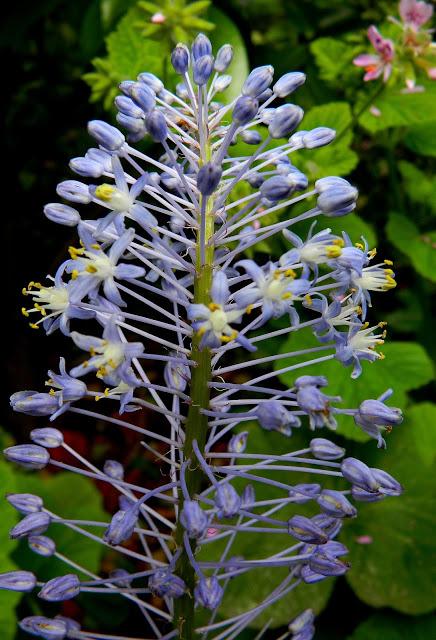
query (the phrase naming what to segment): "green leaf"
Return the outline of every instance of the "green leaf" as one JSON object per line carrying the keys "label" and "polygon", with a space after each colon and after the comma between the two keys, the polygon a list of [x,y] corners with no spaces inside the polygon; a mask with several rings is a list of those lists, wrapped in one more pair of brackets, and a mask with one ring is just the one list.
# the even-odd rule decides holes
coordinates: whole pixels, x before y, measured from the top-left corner
{"label": "green leaf", "polygon": [[[57,475],[46,475],[21,474],[19,478],[19,491],[33,493],[39,495],[43,498],[45,507],[60,517],[71,519],[86,519],[103,522],[109,522],[109,517],[102,507],[101,495],[91,481],[84,477],[67,473],[61,473]],[[47,535],[55,541],[59,552],[92,572],[98,572],[104,547],[84,536],[62,525],[51,524]],[[47,580],[56,576],[68,573],[68,565],[53,557],[48,563],[46,559],[33,553],[28,550],[26,543],[22,543],[18,552],[14,554],[15,560],[21,567],[36,572],[40,580]],[[83,527],[90,532],[101,534],[102,528]]]}
{"label": "green leaf", "polygon": [[389,612],[377,613],[361,624],[357,628],[349,638],[349,640],[405,640],[428,640],[432,637],[436,637],[436,618],[433,616],[425,616],[414,618],[403,616],[395,615]]}
{"label": "green leaf", "polygon": [[[345,367],[335,359],[279,375],[280,379],[291,388],[295,378],[302,374],[315,375],[325,375],[329,381],[327,393],[341,396],[345,407],[356,408],[365,399],[376,398],[388,388],[393,388],[395,393],[392,399],[392,405],[404,408],[407,403],[407,392],[416,389],[432,380],[433,376],[432,362],[421,345],[413,342],[388,342],[382,347],[386,359],[373,362],[363,362],[363,372],[357,380],[350,379],[351,367]],[[309,330],[301,330],[283,342],[279,350],[283,353],[316,346],[318,342]],[[339,421],[338,433],[361,442],[367,441],[370,437],[355,426],[351,418],[344,417]],[[277,370],[297,362],[296,358],[277,361],[275,366]],[[309,360],[317,354],[311,354],[305,357]]]}
{"label": "green leaf", "polygon": [[117,19],[135,3],[135,0],[100,0],[100,7],[101,21],[105,31],[109,31],[114,25]]}
{"label": "green leaf", "polygon": [[[290,572],[285,568],[264,568],[250,571],[229,582],[219,613],[224,617],[237,615],[261,603]],[[305,608],[312,607],[317,614],[325,607],[334,585],[334,580],[330,579],[314,585],[301,585],[267,609],[252,622],[251,626],[258,628],[270,620],[273,627],[286,624]],[[250,433],[248,450],[252,453],[263,453],[271,451],[279,455],[308,446],[309,434],[294,432],[290,439],[281,434],[262,430],[257,423],[243,422],[243,430],[248,429]],[[280,534],[268,535],[260,533],[240,533],[235,538],[228,557],[241,556],[248,559],[268,557],[289,546],[289,536]],[[204,560],[219,559],[224,549],[225,544],[222,540],[215,543],[204,545],[197,558]],[[300,472],[293,474],[278,471],[274,473],[274,480],[290,483],[295,479],[295,483],[314,482],[314,476]],[[288,506],[275,513],[272,517],[286,519],[295,513],[314,514],[317,509],[311,505]],[[255,482],[256,499],[261,500],[282,497],[284,493]],[[235,488],[240,492],[248,481],[233,481]]]}
{"label": "green leaf", "polygon": [[436,178],[428,175],[422,171],[414,164],[404,161],[399,161],[398,166],[404,182],[404,185],[408,195],[412,201],[429,207],[436,213],[436,199],[433,197],[436,189]]}
{"label": "green leaf", "polygon": [[244,41],[240,32],[233,21],[225,14],[215,7],[211,7],[208,12],[208,19],[216,25],[215,28],[209,35],[211,41],[215,52],[224,44],[229,43],[234,47],[234,56],[231,64],[226,72],[232,76],[233,80],[229,88],[223,94],[219,94],[218,99],[225,97],[226,100],[231,101],[239,95],[243,83],[249,72],[249,64]]}
{"label": "green leaf", "polygon": [[[352,131],[348,130],[345,134],[324,147],[311,150],[304,150],[292,154],[292,162],[306,173],[313,180],[330,175],[337,175],[341,176],[349,174],[358,164],[357,154],[349,148],[352,141]],[[331,127],[339,134],[349,127],[352,119],[350,107],[346,102],[332,102],[320,106],[314,107],[305,115],[302,125],[303,128],[308,130],[321,126]]]}
{"label": "green leaf", "polygon": [[[404,613],[416,615],[430,612],[436,605],[436,594],[434,587],[436,576],[436,557],[434,543],[434,533],[436,526],[436,512],[432,506],[436,487],[434,468],[436,445],[436,405],[419,404],[408,410],[404,422],[390,440],[387,452],[365,444],[364,455],[359,449],[359,456],[372,467],[384,469],[404,485],[404,494],[397,498],[389,498],[380,503],[359,505],[359,516],[343,529],[342,540],[350,550],[352,568],[347,575],[347,579],[358,597],[370,606],[381,607],[388,606]],[[362,536],[366,536],[370,543],[362,544]],[[402,637],[411,637],[406,633]]]}
{"label": "green leaf", "polygon": [[352,68],[352,60],[357,52],[355,47],[345,43],[336,38],[324,37],[326,38],[320,38],[311,43],[310,49],[320,70],[320,77],[327,82],[335,84],[338,79],[342,79],[344,73]]}
{"label": "green leaf", "polygon": [[[425,87],[425,91],[421,93],[404,94],[398,89],[392,89],[388,88],[377,98],[375,98],[372,104],[381,111],[381,116],[374,116],[367,108],[359,119],[360,124],[369,131],[373,133],[387,128],[396,127],[409,127],[413,125],[423,125],[423,123],[434,121],[434,104],[436,93],[436,87],[432,83],[427,83]],[[356,106],[357,113],[365,101],[369,99],[366,94]]]}
{"label": "green leaf", "polygon": [[353,239],[360,242],[363,235],[371,248],[377,244],[377,238],[373,227],[367,222],[366,222],[355,213],[354,212],[346,216],[337,218],[328,218],[328,226],[334,234],[341,236],[343,230]]}
{"label": "green leaf", "polygon": [[386,229],[389,240],[400,250],[408,256],[417,272],[436,283],[436,231],[421,233],[411,220],[399,214],[394,213],[390,213],[388,223]]}
{"label": "green leaf", "polygon": [[426,156],[436,157],[436,121],[430,122],[410,127],[405,136],[404,141],[407,147],[416,153]]}
{"label": "green leaf", "polygon": [[[17,521],[17,514],[15,510],[4,502],[1,508],[2,513],[0,520],[0,537],[1,541],[0,550],[0,573],[11,571],[18,568],[11,558],[11,554],[16,547],[18,543],[9,540],[9,530],[14,526]],[[16,622],[15,607],[21,598],[23,594],[0,590],[0,637],[4,640],[13,640],[16,633]],[[2,491],[2,496],[6,493],[13,493],[17,491],[16,475],[12,465],[0,460],[0,484]]]}

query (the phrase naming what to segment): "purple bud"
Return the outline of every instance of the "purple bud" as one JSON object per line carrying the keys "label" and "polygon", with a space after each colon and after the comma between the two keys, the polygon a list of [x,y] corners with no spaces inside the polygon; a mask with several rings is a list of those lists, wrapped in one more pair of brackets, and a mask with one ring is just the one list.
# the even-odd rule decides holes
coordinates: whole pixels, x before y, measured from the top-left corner
{"label": "purple bud", "polygon": [[159,78],[153,74],[149,72],[142,72],[137,77],[138,81],[143,83],[151,89],[155,94],[159,94],[164,88],[163,82]]}
{"label": "purple bud", "polygon": [[50,457],[49,453],[44,448],[37,445],[25,444],[21,445],[16,445],[5,449],[3,453],[8,460],[16,463],[25,468],[34,469],[43,469],[48,464]]}
{"label": "purple bud", "polygon": [[194,62],[193,69],[193,79],[195,83],[199,86],[205,85],[208,81],[212,73],[213,69],[214,61],[212,55],[204,55],[199,58]]}
{"label": "purple bud", "polygon": [[292,640],[310,640],[314,637],[315,631],[316,630],[314,625],[308,625],[303,629],[292,637]]}
{"label": "purple bud", "polygon": [[400,496],[403,492],[403,488],[401,484],[394,478],[389,474],[383,470],[372,468],[371,467],[371,471],[376,480],[380,484],[379,492],[386,495],[391,496]]}
{"label": "purple bud", "polygon": [[45,536],[29,536],[28,541],[29,546],[31,550],[39,555],[46,557],[52,556],[56,551],[56,546],[53,540]]}
{"label": "purple bud", "polygon": [[197,179],[197,185],[198,189],[203,196],[210,196],[214,192],[218,185],[221,179],[222,171],[220,167],[210,162],[202,166],[198,172]]}
{"label": "purple bud", "polygon": [[51,520],[50,516],[44,512],[37,512],[35,513],[31,513],[27,515],[11,529],[9,534],[11,539],[17,539],[26,537],[30,535],[38,535],[44,533],[50,524]]}
{"label": "purple bud", "polygon": [[219,73],[223,73],[228,68],[232,61],[233,57],[233,47],[229,44],[224,44],[217,52],[214,66],[215,70]]}
{"label": "purple bud", "polygon": [[148,584],[150,591],[155,595],[159,597],[180,598],[186,591],[186,586],[184,581],[178,576],[172,573],[167,569],[158,569],[150,576]]}
{"label": "purple bud", "polygon": [[68,632],[75,631],[80,631],[81,627],[79,623],[77,621],[62,615],[56,615],[55,617],[55,621],[60,621],[64,623],[66,625]]}
{"label": "purple bud", "polygon": [[161,142],[165,141],[168,135],[168,131],[164,115],[157,109],[153,109],[150,113],[146,121],[146,128],[148,132],[152,138],[155,142]]}
{"label": "purple bud", "polygon": [[141,83],[134,83],[130,90],[130,96],[135,104],[139,106],[142,112],[140,115],[134,115],[133,113],[125,114],[137,118],[142,116],[144,113],[147,114],[154,108],[156,100],[154,91],[150,87],[145,84]]}
{"label": "purple bud", "polygon": [[274,202],[287,198],[294,189],[293,184],[288,180],[287,176],[278,175],[267,179],[263,183],[260,187],[260,192],[262,197]]}
{"label": "purple bud", "polygon": [[52,602],[55,602],[69,600],[74,598],[80,593],[80,581],[76,574],[67,574],[67,575],[54,578],[45,583],[38,595],[41,599]]}
{"label": "purple bud", "polygon": [[105,461],[103,469],[104,473],[110,477],[114,479],[122,481],[124,478],[124,468],[122,464],[117,461],[109,459]]}
{"label": "purple bud", "polygon": [[6,497],[7,501],[20,513],[25,514],[33,513],[37,512],[41,510],[43,506],[43,500],[39,496],[31,494],[25,493],[20,494],[7,494]]}
{"label": "purple bud", "polygon": [[14,411],[34,416],[47,416],[56,412],[59,408],[59,402],[57,397],[49,393],[40,393],[36,391],[25,390],[14,393],[10,398],[10,405]]}
{"label": "purple bud", "polygon": [[298,504],[304,504],[315,498],[319,496],[321,489],[321,485],[314,483],[309,484],[299,484],[289,488],[289,496],[293,499],[293,503]]}
{"label": "purple bud", "polygon": [[78,225],[81,219],[79,212],[75,209],[67,205],[59,203],[49,203],[44,206],[44,215],[52,222],[66,226],[73,227]]}
{"label": "purple bud", "polygon": [[318,504],[324,512],[333,517],[341,518],[346,517],[355,517],[357,514],[357,510],[340,491],[324,489],[321,493],[317,500]]}
{"label": "purple bud", "polygon": [[327,576],[319,573],[314,572],[308,565],[304,565],[302,568],[300,573],[301,577],[306,584],[314,584],[326,579]]}
{"label": "purple bud", "polygon": [[56,191],[59,196],[69,201],[81,204],[87,204],[92,201],[88,185],[75,180],[66,180],[57,185]]}
{"label": "purple bud", "polygon": [[180,522],[187,532],[190,538],[194,538],[197,539],[202,537],[205,533],[209,522],[206,513],[202,510],[197,502],[193,500],[185,500],[180,516]]}
{"label": "purple bud", "polygon": [[187,72],[189,65],[190,60],[190,56],[189,49],[184,44],[178,43],[171,53],[171,62],[176,73],[183,75]]}
{"label": "purple bud", "polygon": [[127,81],[122,81],[118,86],[118,87],[123,94],[127,96],[130,96],[130,91],[131,87],[135,84],[135,82],[131,80],[125,80]]}
{"label": "purple bud", "polygon": [[325,514],[318,514],[312,517],[312,522],[314,523],[322,529],[330,539],[334,538],[340,531],[342,527],[342,520]]}
{"label": "purple bud", "polygon": [[313,438],[310,443],[310,449],[313,456],[318,459],[323,460],[332,460],[339,459],[343,457],[345,453],[345,449],[336,445],[328,440],[323,438]]}
{"label": "purple bud", "polygon": [[270,136],[275,139],[287,137],[300,123],[304,115],[304,111],[299,106],[291,104],[286,104],[277,108],[268,129]]}
{"label": "purple bud", "polygon": [[255,492],[253,485],[249,484],[244,487],[241,496],[241,508],[248,510],[252,508],[254,504],[256,499]]}
{"label": "purple bud", "polygon": [[0,573],[0,589],[21,592],[31,592],[36,585],[36,578],[32,572],[18,570],[4,573]]}
{"label": "purple bud", "polygon": [[88,123],[88,133],[104,148],[113,151],[119,150],[123,145],[125,141],[125,137],[119,130],[105,122],[100,120],[93,120]]}
{"label": "purple bud", "polygon": [[327,554],[333,557],[339,557],[350,553],[345,545],[335,540],[329,540],[321,549],[322,552]]}
{"label": "purple bud", "polygon": [[288,528],[290,535],[301,541],[316,544],[324,544],[327,542],[328,538],[324,530],[313,521],[305,516],[295,515],[288,522]]}
{"label": "purple bud", "polygon": [[273,86],[273,91],[276,96],[280,98],[284,98],[301,86],[305,82],[306,78],[305,74],[301,72],[289,72],[282,76]]}
{"label": "purple bud", "polygon": [[246,125],[247,124],[254,119],[258,111],[259,106],[258,102],[255,98],[248,96],[240,96],[236,101],[235,105],[233,109],[232,116],[233,121],[240,126]]}
{"label": "purple bud", "polygon": [[305,627],[309,625],[313,624],[315,617],[313,612],[311,609],[307,609],[300,614],[291,621],[288,626],[288,630],[293,634],[299,633]]}
{"label": "purple bud", "polygon": [[339,559],[321,552],[313,554],[309,560],[309,568],[315,573],[327,576],[339,576],[346,573],[350,566],[349,564],[340,560]]}
{"label": "purple bud", "polygon": [[208,609],[213,610],[217,608],[221,601],[223,596],[223,590],[216,577],[212,576],[213,577],[201,577],[198,583],[194,590],[194,596],[196,603]]}
{"label": "purple bud", "polygon": [[144,119],[140,118],[134,118],[121,113],[116,114],[116,119],[119,124],[128,131],[129,135],[129,140],[131,140],[133,136],[137,142],[144,137],[147,133]]}
{"label": "purple bud", "polygon": [[64,640],[66,637],[68,629],[64,620],[60,619],[52,619],[41,616],[29,616],[20,621],[19,625],[21,629],[32,635],[40,637],[46,640]]}
{"label": "purple bud", "polygon": [[262,143],[262,137],[260,133],[258,131],[254,130],[243,130],[240,134],[240,139],[247,144],[254,145],[258,145],[261,141]]}
{"label": "purple bud", "polygon": [[123,114],[130,117],[135,118],[141,118],[144,116],[144,112],[130,97],[126,96],[116,96],[114,103],[117,109]]}
{"label": "purple bud", "polygon": [[241,500],[238,494],[234,488],[230,483],[226,482],[219,485],[216,490],[215,505],[218,509],[218,513],[217,514],[219,518],[231,518],[236,515],[241,507]]}
{"label": "purple bud", "polygon": [[164,376],[166,385],[171,389],[174,389],[183,392],[186,388],[187,384],[190,379],[190,370],[189,366],[184,364],[180,362],[174,362],[170,360],[167,363],[164,370]]}
{"label": "purple bud", "polygon": [[244,452],[246,448],[249,431],[244,431],[235,435],[229,440],[228,447],[228,452],[231,453],[235,453],[235,454]]}
{"label": "purple bud", "polygon": [[351,489],[351,494],[353,498],[357,501],[364,502],[370,502],[368,503],[377,502],[383,500],[386,496],[385,494],[378,492],[369,492],[357,486],[353,485]]}
{"label": "purple bud", "polygon": [[76,173],[81,176],[88,177],[96,178],[101,177],[103,171],[101,165],[90,159],[82,157],[71,158],[69,165],[70,169]]}
{"label": "purple bud", "polygon": [[321,147],[327,145],[335,139],[336,135],[336,130],[326,127],[318,127],[305,133],[302,137],[302,143],[305,148],[309,149]]}
{"label": "purple bud", "polygon": [[342,475],[351,483],[369,492],[378,492],[380,485],[371,470],[367,465],[355,458],[350,457],[343,460],[341,467]]}
{"label": "purple bud", "polygon": [[346,186],[338,186],[327,189],[320,194],[317,200],[317,205],[321,212],[329,217],[338,217],[346,214],[350,212],[355,208],[358,195],[358,191],[350,185]]}
{"label": "purple bud", "polygon": [[206,55],[212,55],[212,46],[210,41],[208,37],[203,33],[199,33],[194,40],[191,48],[192,54],[194,61]]}
{"label": "purple bud", "polygon": [[46,428],[35,429],[30,432],[30,436],[31,440],[37,444],[47,448],[57,448],[63,444],[63,434],[57,429],[48,427]]}
{"label": "purple bud", "polygon": [[287,411],[285,407],[277,400],[268,400],[258,405],[254,413],[263,429],[270,431],[273,430],[282,433],[287,436],[290,436],[292,432],[290,427],[296,427],[300,426],[300,422],[298,418],[291,413]]}
{"label": "purple bud", "polygon": [[246,96],[250,96],[255,99],[260,94],[269,87],[273,79],[274,70],[272,66],[266,65],[253,69],[245,81],[242,88],[242,94]]}
{"label": "purple bud", "polygon": [[214,90],[218,93],[220,93],[226,90],[230,85],[232,81],[232,76],[228,75],[223,75],[215,79],[214,86]]}
{"label": "purple bud", "polygon": [[336,176],[327,176],[316,181],[314,186],[318,193],[322,194],[321,193],[334,187],[349,187],[350,183],[344,178]]}
{"label": "purple bud", "polygon": [[401,409],[388,406],[382,402],[370,399],[362,402],[354,418],[357,424],[368,423],[378,426],[389,426],[401,424],[403,420]]}
{"label": "purple bud", "polygon": [[137,524],[138,514],[137,508],[133,507],[126,510],[120,510],[114,514],[108,527],[103,536],[104,541],[112,545],[117,545],[131,537]]}
{"label": "purple bud", "polygon": [[128,571],[121,569],[115,569],[109,572],[109,578],[118,586],[125,588],[129,588],[131,585],[130,575]]}

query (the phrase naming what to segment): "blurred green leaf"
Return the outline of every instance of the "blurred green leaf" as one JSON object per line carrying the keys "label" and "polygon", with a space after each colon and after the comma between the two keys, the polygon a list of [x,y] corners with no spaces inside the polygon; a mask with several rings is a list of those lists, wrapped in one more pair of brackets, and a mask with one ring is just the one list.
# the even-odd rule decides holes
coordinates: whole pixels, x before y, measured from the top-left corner
{"label": "blurred green leaf", "polygon": [[[280,375],[280,379],[291,388],[297,375],[325,375],[329,381],[327,393],[342,396],[344,407],[355,408],[365,399],[376,398],[388,388],[392,387],[395,391],[392,401],[393,405],[404,408],[407,402],[406,392],[418,388],[433,379],[433,364],[425,351],[419,343],[407,342],[388,342],[382,347],[386,358],[375,362],[363,362],[363,372],[357,380],[351,379],[351,367],[345,367],[335,359],[285,373]],[[280,345],[279,351],[283,353],[313,347],[319,344],[309,330],[301,330],[292,335]],[[338,433],[354,440],[363,442],[368,440],[369,436],[360,430],[350,418],[339,419]],[[276,370],[298,362],[296,358],[277,361],[275,366]],[[315,358],[317,354],[308,354],[307,359]],[[322,351],[320,355],[326,355]]]}
{"label": "blurred green leaf", "polygon": [[432,637],[436,637],[436,618],[433,616],[429,616],[413,618],[403,616],[395,615],[389,612],[377,613],[361,624],[357,628],[349,638],[349,640],[405,640],[428,640]]}
{"label": "blurred green leaf", "polygon": [[414,164],[406,161],[399,161],[398,167],[403,179],[403,183],[408,195],[412,201],[429,207],[436,213],[436,199],[433,197],[436,190],[436,178],[425,173]]}
{"label": "blurred green leaf", "polygon": [[[86,519],[104,522],[109,522],[109,517],[102,507],[101,495],[91,481],[84,477],[67,473],[61,473],[57,475],[46,475],[20,474],[18,481],[19,491],[37,494],[43,498],[45,507],[61,517],[69,519]],[[104,547],[97,543],[63,525],[51,524],[47,534],[55,541],[59,552],[92,572],[98,572]],[[19,549],[14,553],[14,559],[21,567],[36,572],[40,580],[46,580],[69,572],[68,565],[53,557],[50,562],[28,550],[26,542],[22,542]],[[101,535],[102,528],[85,527],[86,530]]]}
{"label": "blurred green leaf", "polygon": [[355,241],[361,241],[362,236],[366,239],[370,247],[376,246],[377,240],[376,235],[372,225],[365,221],[354,212],[346,216],[337,218],[328,218],[328,226],[334,234],[341,235],[342,231],[345,231]]}
{"label": "blurred green leaf", "polygon": [[409,128],[405,136],[404,141],[407,147],[414,152],[425,156],[436,157],[436,121],[434,120],[431,122],[417,125]]}
{"label": "blurred green leaf", "polygon": [[[312,179],[333,175],[347,175],[355,168],[358,162],[358,156],[350,147],[352,140],[352,132],[350,128],[346,133],[326,146],[312,150],[303,150],[292,154],[291,158],[292,162],[306,173]],[[339,134],[350,126],[352,118],[349,104],[345,102],[333,102],[314,107],[305,115],[302,125],[303,128],[308,130],[321,126],[329,127],[335,130]]]}
{"label": "blurred green leaf", "polygon": [[386,229],[388,238],[396,247],[408,256],[417,272],[436,283],[436,231],[421,233],[412,221],[404,216],[396,213],[390,213]]}
{"label": "blurred green leaf", "polygon": [[100,7],[101,21],[106,32],[112,28],[123,13],[129,9],[132,5],[136,4],[136,0],[99,0]]}
{"label": "blurred green leaf", "polygon": [[[17,542],[9,540],[9,530],[14,526],[18,519],[16,511],[6,503],[1,504],[0,533],[1,544],[0,549],[0,573],[11,571],[18,568],[11,558],[11,554],[17,546]],[[21,598],[22,594],[0,590],[0,637],[4,640],[13,640],[16,633],[16,622],[15,607]],[[0,485],[2,489],[2,494],[9,493],[13,493],[17,491],[16,475],[12,465],[0,460]]]}
{"label": "blurred green leaf", "polygon": [[[370,466],[386,470],[405,486],[404,494],[397,498],[388,498],[381,503],[359,505],[359,514],[356,520],[349,522],[342,532],[342,539],[350,550],[352,567],[346,578],[358,597],[369,605],[377,607],[389,606],[402,612],[415,615],[430,612],[436,605],[436,593],[433,587],[436,579],[436,557],[434,543],[434,533],[436,526],[436,512],[432,506],[436,487],[434,468],[436,445],[436,405],[420,404],[408,410],[405,421],[390,438],[387,452],[366,444],[363,457],[361,449],[358,454]],[[369,543],[362,543],[361,536],[369,536]],[[406,633],[403,637],[411,637]]]}
{"label": "blurred green leaf", "polygon": [[325,37],[317,39],[310,44],[310,49],[320,70],[320,77],[327,82],[335,84],[338,80],[342,80],[343,74],[352,69],[352,61],[356,53],[356,47],[343,42],[336,38]]}

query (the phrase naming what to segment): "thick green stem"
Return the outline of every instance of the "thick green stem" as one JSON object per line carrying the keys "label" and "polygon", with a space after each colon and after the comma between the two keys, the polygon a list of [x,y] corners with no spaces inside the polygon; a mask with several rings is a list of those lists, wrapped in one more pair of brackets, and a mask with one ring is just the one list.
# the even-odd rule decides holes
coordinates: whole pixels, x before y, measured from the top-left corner
{"label": "thick green stem", "polygon": [[[186,482],[188,490],[190,496],[194,496],[199,490],[204,477],[201,469],[194,458],[192,444],[195,439],[202,451],[206,442],[208,424],[208,418],[200,412],[202,408],[209,408],[210,392],[208,384],[211,378],[211,353],[208,348],[200,349],[200,335],[194,334],[192,344],[191,358],[196,364],[192,370],[190,390],[191,402],[185,427],[184,459],[192,461],[192,465],[188,468],[186,475]],[[176,567],[176,572],[186,583],[188,591],[184,596],[175,601],[174,616],[174,623],[178,631],[180,640],[192,640],[194,630],[194,605],[193,592],[195,585],[195,573],[185,551],[182,552]],[[212,235],[214,228],[213,217],[210,213],[212,203],[210,198],[206,208],[205,258],[204,265],[201,261],[201,252],[198,240],[197,248],[196,273],[194,284],[194,302],[208,305],[210,301],[210,290],[212,281],[213,261],[213,247],[208,247],[207,242]],[[178,523],[176,534],[176,542],[178,546],[183,546],[183,527]],[[180,491],[180,509],[183,509],[183,496]]]}

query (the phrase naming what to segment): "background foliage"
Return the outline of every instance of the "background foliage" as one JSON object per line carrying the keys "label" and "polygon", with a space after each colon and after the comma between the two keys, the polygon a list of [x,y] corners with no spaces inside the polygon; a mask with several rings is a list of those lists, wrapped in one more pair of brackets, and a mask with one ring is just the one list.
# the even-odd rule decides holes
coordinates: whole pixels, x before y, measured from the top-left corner
{"label": "background foliage", "polygon": [[[175,79],[164,61],[173,43],[200,29],[207,30],[216,48],[229,40],[237,52],[231,70],[237,88],[251,66],[272,63],[278,76],[289,70],[305,70],[309,80],[296,99],[306,110],[305,129],[324,124],[338,130],[337,140],[325,149],[298,154],[294,162],[313,179],[332,174],[348,176],[361,192],[357,213],[331,223],[334,233],[344,228],[356,242],[362,234],[385,257],[394,258],[399,286],[394,293],[377,299],[378,320],[388,320],[389,337],[383,362],[367,366],[359,381],[350,381],[349,371],[329,362],[315,368],[330,377],[329,393],[342,395],[350,407],[356,398],[375,397],[390,385],[395,388],[394,403],[405,411],[407,420],[388,437],[388,451],[379,451],[364,433],[340,423],[337,440],[371,464],[393,473],[407,488],[401,499],[376,505],[362,505],[359,518],[344,528],[343,539],[351,551],[353,566],[347,577],[301,591],[296,601],[280,603],[273,613],[273,626],[284,625],[298,607],[311,606],[321,613],[317,624],[319,640],[425,640],[436,635],[434,574],[434,460],[436,437],[436,406],[430,402],[434,373],[434,310],[430,307],[436,279],[435,179],[432,170],[436,149],[435,82],[424,81],[425,92],[406,95],[390,86],[373,99],[380,86],[375,83],[363,84],[361,71],[351,64],[354,56],[368,49],[365,32],[370,23],[385,24],[386,16],[396,12],[395,2],[358,0],[309,0],[303,3],[292,0],[216,0],[212,3],[158,2],[156,8],[171,17],[160,29],[150,21],[152,3],[129,0],[45,0],[14,3],[0,31],[0,49],[8,57],[3,84],[8,94],[4,107],[3,155],[6,165],[3,181],[3,214],[7,229],[7,262],[9,273],[5,285],[3,360],[7,366],[8,391],[38,387],[49,365],[54,367],[63,348],[63,338],[34,335],[20,317],[20,289],[31,278],[44,276],[63,254],[68,238],[42,217],[41,210],[59,180],[69,177],[68,159],[82,153],[87,144],[85,122],[92,117],[115,118],[111,105],[118,83],[148,69],[173,84]],[[69,516],[105,520],[103,508],[114,510],[114,495],[86,480],[49,473],[35,476],[18,472],[0,460],[0,481],[3,492],[25,490],[45,495],[48,506],[68,497]],[[140,475],[151,487],[159,470],[133,443],[103,436],[102,430],[66,417],[63,425],[73,446],[101,461],[124,449],[133,468],[131,480]],[[109,623],[105,612],[108,602],[81,596],[75,603],[65,603],[64,612],[86,620],[89,625],[106,629],[138,632],[140,621],[114,599]],[[2,503],[0,522],[0,572],[19,566],[34,567],[44,579],[56,574],[56,564],[43,565],[21,545],[5,541],[16,516]],[[15,617],[43,611],[39,600],[1,592],[0,597],[0,635],[3,640],[17,638]],[[59,548],[90,564],[92,570],[112,568],[112,557],[88,543],[77,548],[65,532],[57,540]],[[3,443],[24,440],[34,421],[5,412]],[[251,583],[234,595],[232,614],[267,591],[268,573],[264,571],[258,584]],[[267,346],[283,352],[306,347],[310,336],[303,336]],[[278,452],[288,445],[279,436],[258,431],[256,446],[262,449],[262,438],[275,439]],[[270,541],[253,536],[243,553]],[[278,248],[266,243],[261,250],[274,256]],[[382,113],[376,118],[368,108],[374,104]]]}

